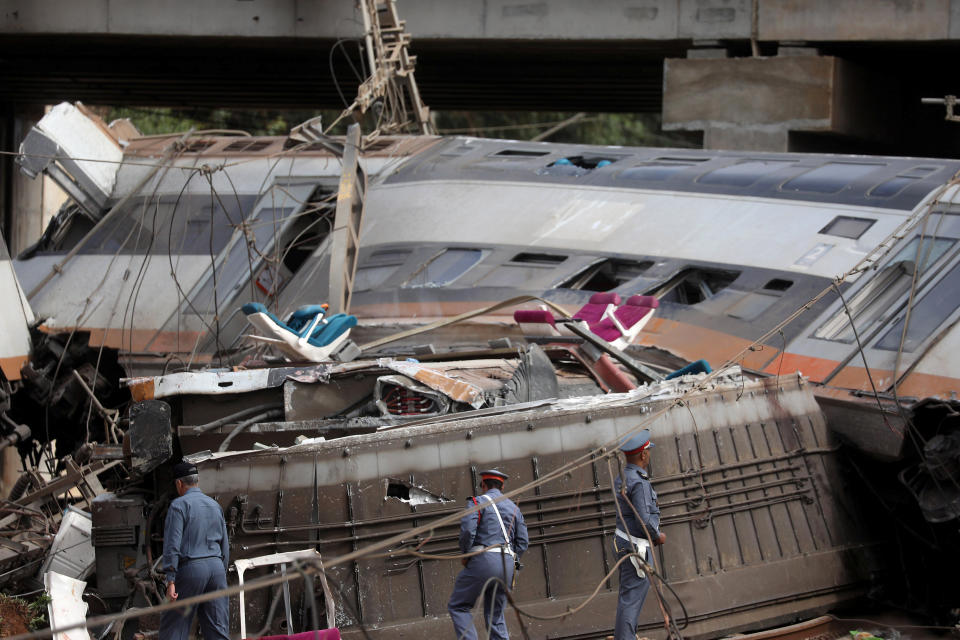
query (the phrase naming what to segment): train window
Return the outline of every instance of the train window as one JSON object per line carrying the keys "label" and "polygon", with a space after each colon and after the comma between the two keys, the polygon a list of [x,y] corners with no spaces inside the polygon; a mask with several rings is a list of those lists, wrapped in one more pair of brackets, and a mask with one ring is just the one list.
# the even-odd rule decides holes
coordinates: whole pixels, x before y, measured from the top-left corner
{"label": "train window", "polygon": [[402,286],[411,288],[430,287],[441,287],[451,283],[461,276],[478,263],[483,257],[484,251],[477,249],[447,249],[432,258],[418,269]]}
{"label": "train window", "polygon": [[[912,352],[946,320],[956,311],[960,302],[960,265],[956,265],[915,304],[910,317],[910,323],[904,339],[903,348],[904,352]],[[879,349],[895,351],[899,349],[905,321],[905,314],[883,337],[876,345]]]}
{"label": "train window", "polygon": [[609,291],[638,277],[653,265],[653,261],[639,261],[616,259],[606,259],[591,265],[561,283],[556,287],[600,292]]}
{"label": "train window", "polygon": [[567,256],[537,253],[520,253],[512,258],[510,262],[517,263],[550,266],[562,263],[567,260]]}
{"label": "train window", "polygon": [[664,180],[679,172],[698,165],[709,158],[675,158],[663,157],[639,164],[623,171],[618,175],[616,179],[632,180],[655,181]]}
{"label": "train window", "polygon": [[516,158],[520,159],[536,157],[542,157],[547,155],[551,152],[545,151],[517,149],[504,149],[492,155],[499,157]]}
{"label": "train window", "polygon": [[357,268],[354,278],[353,291],[365,291],[378,287],[396,272],[410,254],[411,250],[387,250],[375,252]]}
{"label": "train window", "polygon": [[246,152],[251,153],[261,151],[271,144],[274,140],[260,140],[248,138],[234,142],[223,148],[223,152]]}
{"label": "train window", "polygon": [[942,168],[925,166],[923,167],[915,167],[877,185],[872,188],[867,195],[874,197],[887,198],[895,195],[911,184]]}
{"label": "train window", "polygon": [[793,281],[777,278],[769,280],[762,289],[770,291],[783,292],[789,289],[793,285]]}
{"label": "train window", "polygon": [[213,145],[217,141],[210,139],[194,139],[182,144],[182,152],[189,153],[201,153]]}
{"label": "train window", "polygon": [[[211,200],[209,195],[165,195],[154,198],[132,198],[114,214],[114,224],[97,227],[79,252],[83,254],[110,253],[142,253],[148,251],[160,256],[169,251],[180,254],[205,255],[212,251],[217,254],[225,247],[234,231],[237,222],[246,218],[257,200],[256,196],[248,195]],[[261,216],[273,214],[278,220],[288,216],[291,210],[278,208],[263,210]]]}
{"label": "train window", "polygon": [[[913,238],[890,262],[887,266],[855,294],[846,300],[846,308],[842,307],[814,333],[814,337],[829,340],[848,342],[854,340],[854,325],[858,331],[865,330],[889,310],[900,297],[907,292],[912,283],[919,238]],[[921,274],[954,244],[955,240],[940,238],[926,238],[920,252]],[[851,316],[855,324],[851,326]]]}
{"label": "train window", "polygon": [[702,184],[708,184],[745,187],[753,184],[764,176],[791,164],[788,160],[751,160],[741,161],[732,165],[711,171],[700,177],[697,181]]}
{"label": "train window", "polygon": [[859,239],[875,222],[875,220],[845,216],[837,216],[827,225],[819,231],[820,234],[829,235],[853,239]]}
{"label": "train window", "polygon": [[886,164],[834,162],[817,167],[790,180],[782,185],[781,190],[829,194],[838,192],[851,183],[886,165]]}
{"label": "train window", "polygon": [[737,271],[732,271],[698,268],[686,268],[662,284],[645,294],[655,296],[662,302],[667,301],[687,305],[697,304],[710,298],[733,283],[741,273]]}

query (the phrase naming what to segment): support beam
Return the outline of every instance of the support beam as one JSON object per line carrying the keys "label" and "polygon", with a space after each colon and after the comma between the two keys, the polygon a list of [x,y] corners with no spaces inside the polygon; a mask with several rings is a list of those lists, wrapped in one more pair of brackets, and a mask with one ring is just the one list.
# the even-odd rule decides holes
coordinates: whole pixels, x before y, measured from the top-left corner
{"label": "support beam", "polygon": [[834,56],[784,56],[717,59],[669,59],[665,60],[663,112],[664,129],[704,131],[704,148],[748,150],[791,151],[790,132],[818,132],[863,139],[880,140],[888,138],[893,128],[886,125],[895,88],[855,64]]}
{"label": "support beam", "polygon": [[334,226],[331,236],[331,248],[329,287],[329,314],[349,313],[354,278],[358,253],[358,242],[362,220],[364,203],[364,187],[365,177],[359,164],[360,127],[356,123],[348,127],[342,161],[342,171],[338,193]]}

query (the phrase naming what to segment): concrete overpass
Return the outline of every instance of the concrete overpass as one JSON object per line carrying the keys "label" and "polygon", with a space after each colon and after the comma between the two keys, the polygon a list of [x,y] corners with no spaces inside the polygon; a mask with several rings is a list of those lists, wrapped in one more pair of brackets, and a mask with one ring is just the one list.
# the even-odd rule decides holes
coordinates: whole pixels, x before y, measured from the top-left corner
{"label": "concrete overpass", "polygon": [[[661,112],[665,128],[702,132],[706,147],[778,150],[806,150],[960,156],[960,125],[944,122],[941,108],[920,105],[920,97],[960,93],[960,82],[950,64],[960,52],[960,0],[412,0],[397,1],[412,37],[421,94],[433,109]],[[356,42],[363,33],[352,0],[0,0],[0,146],[11,150],[45,104],[76,99],[90,104],[283,108],[340,108],[339,88],[349,99],[356,87],[354,68],[360,65]],[[17,208],[17,186],[0,186],[6,211]],[[15,183],[7,165],[4,183]]]}

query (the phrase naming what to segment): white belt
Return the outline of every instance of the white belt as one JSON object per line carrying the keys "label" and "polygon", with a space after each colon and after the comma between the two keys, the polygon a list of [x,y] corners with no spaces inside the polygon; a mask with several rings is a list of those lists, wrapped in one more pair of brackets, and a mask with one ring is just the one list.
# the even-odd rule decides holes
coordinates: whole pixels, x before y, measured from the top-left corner
{"label": "white belt", "polygon": [[471,552],[478,551],[485,549],[486,552],[491,553],[503,554],[511,556],[515,555],[511,549],[507,548],[502,545],[486,549],[481,544],[470,549]]}
{"label": "white belt", "polygon": [[637,546],[640,553],[645,555],[651,543],[646,539],[633,536],[617,528],[616,535],[617,536],[632,543]]}

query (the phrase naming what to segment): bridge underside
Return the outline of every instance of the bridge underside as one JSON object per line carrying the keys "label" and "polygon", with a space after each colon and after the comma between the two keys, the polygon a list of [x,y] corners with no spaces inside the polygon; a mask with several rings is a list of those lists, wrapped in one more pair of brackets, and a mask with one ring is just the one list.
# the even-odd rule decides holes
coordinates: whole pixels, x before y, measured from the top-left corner
{"label": "bridge underside", "polygon": [[[89,104],[268,109],[338,109],[354,95],[362,65],[355,39],[338,43],[334,40],[70,35],[10,35],[0,41],[0,103],[8,114],[15,105],[38,105],[79,100]],[[666,59],[704,58],[737,60],[750,54],[749,41],[637,40],[449,40],[417,38],[412,47],[418,58],[417,77],[425,102],[435,110],[508,110],[658,113],[671,111],[664,97]],[[807,43],[807,51],[844,60],[865,71],[869,82],[869,110],[885,113],[891,119],[884,134],[844,143],[847,150],[924,155],[956,155],[959,127],[944,124],[942,109],[920,105],[920,97],[959,93],[953,75],[942,73],[943,65],[960,51],[958,41],[898,43],[881,42]],[[761,43],[760,54],[773,57],[784,52],[776,43]],[[807,146],[804,133],[795,130],[792,148]],[[713,100],[699,85],[690,89]],[[697,129],[680,121],[675,128]]]}
{"label": "bridge underside", "polygon": [[[664,129],[702,133],[705,147],[774,151],[803,151],[949,157],[960,157],[960,123],[944,121],[944,107],[921,105],[920,98],[960,94],[955,75],[943,71],[960,51],[960,40],[783,43],[760,41],[758,58],[754,59],[748,39],[697,41],[690,39],[633,40],[420,38],[414,38],[412,49],[418,59],[417,78],[424,100],[433,110],[661,113]],[[289,110],[339,109],[354,96],[360,75],[365,74],[357,40],[70,34],[6,34],[0,41],[0,150],[14,151],[47,104],[78,100],[90,105]],[[43,224],[32,216],[42,198],[39,185],[18,175],[9,156],[0,156],[0,214],[11,250],[21,250],[38,236]]]}

